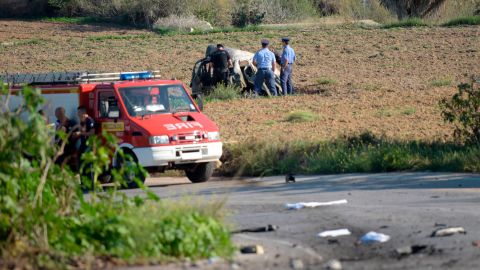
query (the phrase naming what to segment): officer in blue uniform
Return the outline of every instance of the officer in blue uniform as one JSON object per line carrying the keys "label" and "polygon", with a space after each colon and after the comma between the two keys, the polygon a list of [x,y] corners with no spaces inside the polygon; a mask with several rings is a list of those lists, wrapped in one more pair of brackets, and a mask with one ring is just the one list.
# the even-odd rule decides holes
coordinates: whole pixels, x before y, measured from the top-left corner
{"label": "officer in blue uniform", "polygon": [[262,49],[256,52],[253,59],[253,64],[258,68],[257,72],[255,76],[254,85],[254,91],[257,96],[261,93],[263,83],[266,83],[271,95],[277,96],[277,92],[275,82],[275,55],[268,49],[269,41],[266,39],[262,39],[261,43],[262,45]]}
{"label": "officer in blue uniform", "polygon": [[296,59],[295,51],[289,46],[289,38],[285,37],[282,40],[283,46],[283,50],[280,63],[281,63],[281,69],[280,80],[284,95],[293,95],[294,93],[292,78],[292,66]]}

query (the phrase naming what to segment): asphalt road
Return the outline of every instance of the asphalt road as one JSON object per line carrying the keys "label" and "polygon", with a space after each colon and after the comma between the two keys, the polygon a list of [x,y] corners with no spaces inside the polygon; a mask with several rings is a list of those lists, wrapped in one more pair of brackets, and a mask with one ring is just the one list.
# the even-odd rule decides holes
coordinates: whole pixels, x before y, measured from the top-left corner
{"label": "asphalt road", "polygon": [[[229,179],[217,179],[201,184],[190,184],[186,178],[156,178],[146,180],[152,190],[162,198],[178,199],[186,195],[211,200],[225,199],[227,209],[231,213],[228,220],[237,230],[271,224],[281,227],[273,232],[234,234],[234,240],[238,245],[259,244],[266,250],[264,255],[236,255],[233,263],[213,260],[193,264],[170,265],[168,269],[292,269],[292,260],[299,259],[303,264],[303,269],[323,269],[329,260],[336,259],[340,261],[344,269],[480,269],[480,247],[473,245],[474,241],[480,240],[480,174],[425,173],[389,173],[385,174],[358,174],[307,176],[296,176],[296,183],[286,184],[284,176],[233,180]],[[307,202],[326,202],[347,199],[347,204],[296,210],[286,210],[284,203]],[[392,236],[389,242],[366,245],[358,242],[359,238],[370,230]],[[430,237],[435,229],[462,226],[468,233],[442,237]],[[352,231],[351,235],[328,239],[316,236],[321,231],[346,228]],[[395,249],[414,245],[427,247],[418,253],[401,257],[395,253]],[[126,194],[133,195],[142,191],[130,189]]]}

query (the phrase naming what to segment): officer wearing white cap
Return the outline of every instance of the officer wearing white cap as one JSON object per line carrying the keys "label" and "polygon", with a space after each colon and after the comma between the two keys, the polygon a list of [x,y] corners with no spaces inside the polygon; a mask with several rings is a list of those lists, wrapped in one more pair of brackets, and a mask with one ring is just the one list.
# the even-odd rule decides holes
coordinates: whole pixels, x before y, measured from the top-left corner
{"label": "officer wearing white cap", "polygon": [[275,84],[275,55],[268,49],[269,41],[266,39],[261,39],[262,49],[256,52],[253,58],[253,64],[258,68],[257,72],[255,76],[254,85],[254,91],[257,96],[261,93],[262,86],[265,81],[269,90],[272,95],[277,96],[277,92]]}
{"label": "officer wearing white cap", "polygon": [[294,94],[293,84],[292,79],[293,64],[296,60],[296,56],[294,51],[289,45],[289,38],[286,37],[282,38],[283,47],[284,45],[280,62],[281,66],[281,70],[280,79],[284,95],[290,95]]}

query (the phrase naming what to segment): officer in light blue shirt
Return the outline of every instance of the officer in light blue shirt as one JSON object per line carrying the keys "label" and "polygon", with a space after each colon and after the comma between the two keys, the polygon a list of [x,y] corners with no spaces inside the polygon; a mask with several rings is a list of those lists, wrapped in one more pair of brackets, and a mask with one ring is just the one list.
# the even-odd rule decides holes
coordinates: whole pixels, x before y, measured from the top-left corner
{"label": "officer in light blue shirt", "polygon": [[284,95],[293,95],[294,93],[292,78],[293,65],[296,59],[295,51],[289,46],[289,38],[285,37],[282,38],[283,48],[283,52],[281,58],[281,69],[280,80]]}
{"label": "officer in light blue shirt", "polygon": [[262,49],[256,52],[253,59],[253,64],[258,68],[257,72],[255,76],[254,85],[254,89],[255,95],[259,95],[261,93],[263,84],[265,82],[271,94],[272,95],[277,96],[277,92],[275,82],[275,55],[268,49],[269,41],[266,39],[262,39],[261,43],[262,45]]}

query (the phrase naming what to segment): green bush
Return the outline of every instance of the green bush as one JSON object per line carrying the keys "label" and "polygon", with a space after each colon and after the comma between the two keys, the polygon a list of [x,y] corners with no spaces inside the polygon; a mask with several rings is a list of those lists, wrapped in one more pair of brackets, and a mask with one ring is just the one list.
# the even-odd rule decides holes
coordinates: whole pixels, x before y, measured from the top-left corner
{"label": "green bush", "polygon": [[[104,192],[97,180],[105,173],[115,150],[124,159],[123,153],[117,148],[117,143],[111,135],[102,134],[106,144],[94,136],[88,141],[92,150],[83,156],[82,174],[76,175],[67,168],[62,168],[53,163],[61,150],[51,143],[55,134],[65,141],[68,135],[63,133],[54,134],[46,124],[44,118],[36,111],[43,102],[39,90],[24,88],[21,93],[25,104],[11,112],[8,104],[8,89],[1,83],[0,102],[1,110],[0,121],[0,253],[2,257],[0,264],[2,268],[10,265],[38,269],[56,269],[81,265],[93,269],[91,256],[98,258],[112,257],[116,260],[132,262],[142,261],[159,262],[176,258],[205,258],[213,256],[230,256],[233,251],[228,230],[221,222],[221,205],[193,205],[163,202],[139,183],[146,193],[130,198],[116,189],[125,183],[123,175],[142,172],[142,168],[135,165],[111,170],[113,186]],[[80,184],[90,185],[93,190],[85,197]],[[20,119],[23,112],[28,114],[27,121]]]}
{"label": "green bush", "polygon": [[222,84],[218,84],[215,88],[214,87],[204,99],[208,102],[220,100],[224,101],[225,100],[232,100],[237,99],[241,97],[241,89],[235,86],[231,85],[225,86]]}
{"label": "green bush", "polygon": [[409,18],[400,21],[387,24],[386,24],[381,27],[386,29],[395,28],[403,28],[422,27],[427,26],[429,25],[422,20],[423,19],[417,18]]}
{"label": "green bush", "polygon": [[480,86],[473,81],[469,84],[460,84],[458,87],[458,92],[449,99],[444,98],[440,103],[443,119],[447,122],[454,124],[455,127],[454,132],[454,136],[459,142],[466,143],[480,144]]}
{"label": "green bush", "polygon": [[371,172],[412,171],[421,171],[425,170],[459,172],[480,172],[480,145],[467,146],[451,143],[406,141],[397,141],[375,136],[370,133],[365,133],[358,136],[340,138],[332,141],[317,142],[305,141],[297,141],[285,143],[279,142],[252,142],[237,144],[229,144],[225,146],[220,173],[224,175],[246,176],[275,175],[289,173],[312,174]]}
{"label": "green bush", "polygon": [[480,15],[476,16],[473,16],[463,17],[451,20],[443,24],[443,26],[447,26],[447,27],[451,26],[468,25],[480,25]]}

